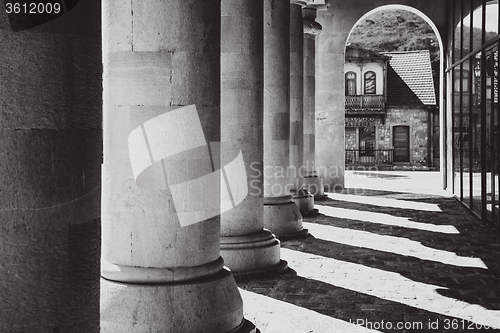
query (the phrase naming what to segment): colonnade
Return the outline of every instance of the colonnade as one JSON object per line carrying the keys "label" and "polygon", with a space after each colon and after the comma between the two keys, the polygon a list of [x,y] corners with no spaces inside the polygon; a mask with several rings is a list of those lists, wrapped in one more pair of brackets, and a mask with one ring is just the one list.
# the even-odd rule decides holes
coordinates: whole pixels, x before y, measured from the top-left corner
{"label": "colonnade", "polygon": [[[256,332],[256,327],[242,316],[244,306],[233,276],[281,270],[287,266],[280,258],[280,237],[304,234],[301,211],[292,200],[314,172],[307,164],[314,161],[314,97],[314,35],[302,36],[303,12],[306,18],[317,9],[307,1],[272,0],[173,0],[165,2],[104,0],[102,6],[83,2],[62,17],[16,36],[5,26],[1,26],[9,68],[22,68],[6,75],[11,91],[8,110],[4,107],[0,145],[5,153],[0,168],[2,207],[0,211],[3,220],[0,244],[5,260],[0,271],[0,295],[5,307],[0,313],[0,331],[109,332]],[[8,118],[8,111],[19,116]]]}

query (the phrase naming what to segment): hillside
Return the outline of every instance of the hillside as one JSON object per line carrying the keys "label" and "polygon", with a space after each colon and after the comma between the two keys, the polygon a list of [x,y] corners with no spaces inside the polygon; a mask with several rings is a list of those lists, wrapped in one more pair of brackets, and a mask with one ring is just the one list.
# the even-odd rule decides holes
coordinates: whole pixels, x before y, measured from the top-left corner
{"label": "hillside", "polygon": [[351,33],[348,42],[359,47],[378,52],[425,50],[430,50],[433,69],[437,72],[439,67],[439,46],[437,38],[432,29],[425,21],[417,15],[411,12],[403,10],[385,10],[373,14],[356,26]]}

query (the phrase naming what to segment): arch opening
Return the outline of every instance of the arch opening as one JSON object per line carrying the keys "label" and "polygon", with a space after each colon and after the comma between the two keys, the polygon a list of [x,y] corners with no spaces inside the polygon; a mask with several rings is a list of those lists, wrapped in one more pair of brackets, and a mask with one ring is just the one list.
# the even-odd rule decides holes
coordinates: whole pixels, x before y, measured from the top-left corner
{"label": "arch opening", "polygon": [[[443,84],[444,68],[444,50],[442,38],[435,24],[427,15],[415,8],[403,5],[385,5],[371,10],[358,19],[348,34],[344,51],[345,73],[349,71],[358,74],[357,91],[361,93],[356,101],[346,93],[345,132],[345,161],[346,169],[366,168],[387,169],[391,170],[395,167],[406,166],[412,169],[419,168],[426,170],[441,170],[444,188],[446,176],[445,169],[444,96]],[[363,48],[363,43],[356,43],[356,29],[360,26],[378,25],[371,18],[382,13],[409,12],[425,23],[427,32],[433,39],[419,39],[414,33],[413,50],[404,45],[399,49],[389,42],[382,46],[382,50],[368,47]],[[427,84],[432,87],[420,91],[411,81],[410,73],[406,73],[400,65],[406,62],[411,64],[412,59],[426,59],[433,59],[431,68],[425,67],[427,81],[420,84]],[[406,125],[410,126],[409,142],[404,142],[402,136],[396,138],[394,133],[400,133],[396,130]],[[399,86],[399,95],[407,96],[408,103],[394,97],[395,87]],[[373,153],[372,159],[364,159],[360,157],[366,154],[366,149],[361,148],[369,146]],[[409,159],[393,158],[401,155],[399,149],[408,149]],[[371,34],[380,46],[379,36],[367,29],[365,34]],[[361,133],[374,133],[367,137],[371,142],[363,142]],[[409,17],[394,15],[403,25]],[[419,46],[427,49],[427,53],[415,51]],[[425,97],[431,90],[434,98]],[[422,124],[415,125],[415,118]],[[419,111],[414,110],[418,105]],[[375,28],[371,31],[379,31]]]}

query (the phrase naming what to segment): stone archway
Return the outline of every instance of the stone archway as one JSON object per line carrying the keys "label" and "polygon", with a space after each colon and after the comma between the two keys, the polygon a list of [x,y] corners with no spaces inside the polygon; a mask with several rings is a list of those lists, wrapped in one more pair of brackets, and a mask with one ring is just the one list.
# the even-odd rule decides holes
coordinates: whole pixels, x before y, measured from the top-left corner
{"label": "stone archway", "polygon": [[[326,190],[344,186],[344,77],[343,73],[345,44],[352,29],[358,22],[375,11],[395,8],[408,10],[417,14],[426,20],[433,29],[439,40],[441,52],[441,64],[443,63],[444,47],[447,43],[442,39],[447,36],[446,29],[446,3],[431,1],[418,1],[400,0],[398,5],[391,4],[387,1],[381,1],[374,3],[361,0],[356,0],[346,3],[333,2],[327,11],[318,12],[318,21],[323,27],[323,31],[318,40],[316,70],[316,161],[319,176],[323,178]],[[444,127],[443,83],[443,65],[442,65],[440,75],[441,80],[439,97],[440,117],[441,169],[443,173],[445,160],[443,155],[446,151],[443,131]]]}

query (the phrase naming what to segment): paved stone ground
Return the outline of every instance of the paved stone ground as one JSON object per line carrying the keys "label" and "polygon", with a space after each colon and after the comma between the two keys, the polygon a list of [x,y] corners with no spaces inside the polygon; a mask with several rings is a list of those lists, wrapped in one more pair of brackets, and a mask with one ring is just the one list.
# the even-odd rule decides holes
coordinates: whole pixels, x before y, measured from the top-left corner
{"label": "paved stone ground", "polygon": [[244,301],[245,317],[256,324],[263,333],[324,332],[500,332],[500,231],[495,227],[483,224],[447,193],[439,189],[440,177],[438,172],[371,172],[349,171],[346,177],[346,188],[342,194],[331,194],[329,199],[315,203],[321,214],[303,220],[311,235],[303,239],[282,242],[281,257],[288,261],[289,269],[282,274],[238,281]]}

